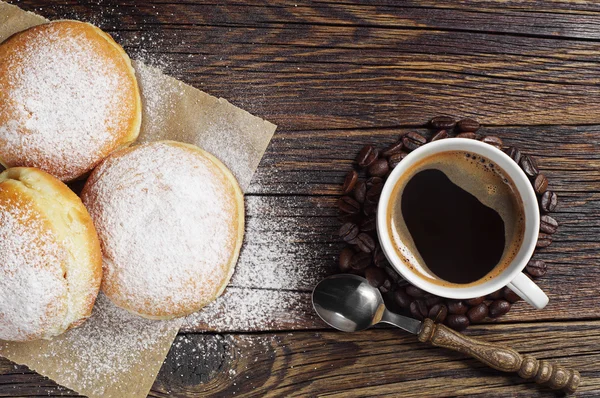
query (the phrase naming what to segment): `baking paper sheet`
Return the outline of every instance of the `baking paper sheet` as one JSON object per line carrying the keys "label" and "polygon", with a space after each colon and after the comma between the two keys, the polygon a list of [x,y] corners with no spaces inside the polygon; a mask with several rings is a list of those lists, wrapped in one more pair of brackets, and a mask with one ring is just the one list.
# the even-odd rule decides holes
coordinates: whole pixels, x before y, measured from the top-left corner
{"label": "baking paper sheet", "polygon": [[[140,318],[115,307],[102,293],[98,299],[92,316],[84,325],[50,341],[23,343],[0,342],[0,355],[32,369],[64,386],[90,397],[146,397],[184,319],[165,321],[151,321]],[[139,143],[167,139],[195,144],[214,154],[230,168],[245,192],[277,126],[232,105],[224,99],[214,97],[164,74],[157,69],[147,66],[140,62],[134,62],[143,101],[143,120]],[[13,34],[29,27],[47,22],[45,18],[0,1],[0,43]]]}

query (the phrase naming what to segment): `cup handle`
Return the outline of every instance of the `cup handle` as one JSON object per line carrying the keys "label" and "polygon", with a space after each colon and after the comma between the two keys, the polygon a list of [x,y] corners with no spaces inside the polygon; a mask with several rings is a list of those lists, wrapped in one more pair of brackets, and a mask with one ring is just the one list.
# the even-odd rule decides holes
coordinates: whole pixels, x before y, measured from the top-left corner
{"label": "cup handle", "polygon": [[521,271],[507,286],[514,292],[527,302],[537,309],[543,309],[548,304],[549,300],[548,296],[542,291],[540,287],[536,284],[524,274]]}

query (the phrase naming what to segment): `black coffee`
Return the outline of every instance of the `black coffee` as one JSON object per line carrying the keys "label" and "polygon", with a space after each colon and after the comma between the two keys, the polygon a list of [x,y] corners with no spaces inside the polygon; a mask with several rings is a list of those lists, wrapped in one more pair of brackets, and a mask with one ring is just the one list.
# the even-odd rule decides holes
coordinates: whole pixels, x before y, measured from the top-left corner
{"label": "black coffee", "polygon": [[508,266],[520,248],[524,232],[524,209],[513,182],[497,166],[487,159],[471,153],[452,151],[434,155],[423,160],[411,168],[397,185],[392,195],[389,214],[391,233],[399,253],[406,263],[423,276],[439,283],[466,284],[486,281]]}

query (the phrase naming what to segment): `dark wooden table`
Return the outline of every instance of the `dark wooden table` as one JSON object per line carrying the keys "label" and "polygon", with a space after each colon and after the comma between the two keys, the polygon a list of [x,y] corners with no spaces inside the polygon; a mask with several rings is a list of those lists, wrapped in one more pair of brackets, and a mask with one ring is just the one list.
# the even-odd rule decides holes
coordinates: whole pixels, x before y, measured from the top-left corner
{"label": "dark wooden table", "polygon": [[[542,359],[551,359],[579,370],[584,378],[578,396],[600,397],[600,214],[600,4],[563,1],[388,1],[249,2],[153,1],[65,1],[60,4],[29,0],[14,3],[50,18],[76,18],[94,22],[116,37],[133,56],[161,61],[167,73],[280,125],[248,192],[248,244],[272,252],[273,263],[298,272],[304,278],[273,292],[294,298],[294,305],[282,306],[267,323],[234,330],[187,326],[178,338],[152,390],[151,396],[408,396],[548,396],[549,390],[492,370],[465,356],[422,345],[400,330],[382,329],[356,334],[335,333],[316,320],[309,304],[309,291],[320,278],[334,272],[339,248],[335,203],[345,172],[350,168],[357,149],[368,142],[391,143],[402,132],[421,126],[431,117],[441,113],[480,120],[488,132],[537,156],[561,202],[556,216],[561,226],[552,246],[540,254],[551,270],[539,283],[552,300],[546,310],[534,311],[521,302],[498,322],[469,328],[467,334],[506,344]],[[77,395],[26,369],[0,358],[0,397]],[[234,287],[250,293],[270,289],[258,282]],[[203,349],[203,355],[193,354],[193,347]],[[285,244],[272,240],[285,237]]]}

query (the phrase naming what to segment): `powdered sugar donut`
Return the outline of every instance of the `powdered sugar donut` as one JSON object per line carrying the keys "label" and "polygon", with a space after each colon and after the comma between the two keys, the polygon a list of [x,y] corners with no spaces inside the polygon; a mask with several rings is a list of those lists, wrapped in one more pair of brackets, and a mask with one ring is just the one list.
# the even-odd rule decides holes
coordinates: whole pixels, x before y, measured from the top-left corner
{"label": "powdered sugar donut", "polygon": [[47,173],[31,168],[12,168],[0,174],[0,340],[21,341],[51,338],[83,322],[90,314],[100,287],[102,269],[100,245],[91,219],[80,199],[64,184]]}
{"label": "powdered sugar donut", "polygon": [[168,141],[161,141],[129,148],[114,153],[106,159],[93,171],[82,192],[82,199],[93,219],[102,245],[104,274],[102,289],[114,304],[149,319],[167,319],[186,315],[198,310],[221,294],[233,273],[243,239],[244,223],[244,208],[243,195],[233,175],[220,161],[201,149],[192,145]]}
{"label": "powdered sugar donut", "polygon": [[137,138],[141,123],[141,99],[134,71],[129,58],[122,48],[107,34],[91,24],[75,21],[57,21],[33,27],[12,36],[0,45],[0,162],[7,167],[22,166],[37,167],[64,181],[73,180],[92,170],[103,158],[113,151],[129,144]]}

